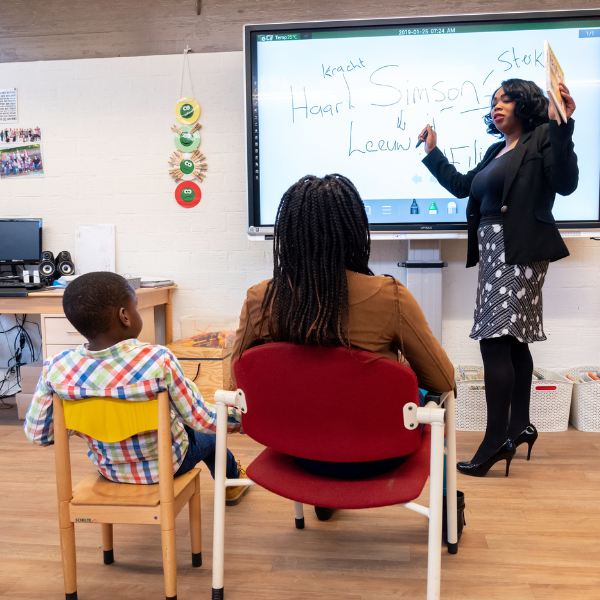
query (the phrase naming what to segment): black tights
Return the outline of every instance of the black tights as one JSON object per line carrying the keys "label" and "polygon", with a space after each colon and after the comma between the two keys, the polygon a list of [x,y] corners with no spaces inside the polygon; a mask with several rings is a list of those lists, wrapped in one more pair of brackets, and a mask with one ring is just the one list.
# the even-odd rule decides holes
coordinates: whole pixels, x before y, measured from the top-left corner
{"label": "black tights", "polygon": [[479,342],[483,360],[487,410],[487,424],[484,438],[472,461],[477,463],[487,460],[508,438],[515,439],[530,423],[529,409],[533,367],[533,362],[528,345],[511,336],[504,336],[496,338],[483,339]]}

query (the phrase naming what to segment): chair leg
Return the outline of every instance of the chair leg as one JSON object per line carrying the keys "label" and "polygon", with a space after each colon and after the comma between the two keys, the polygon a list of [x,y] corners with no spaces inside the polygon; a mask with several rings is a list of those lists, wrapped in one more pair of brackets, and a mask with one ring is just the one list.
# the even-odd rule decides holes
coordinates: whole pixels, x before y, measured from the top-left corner
{"label": "chair leg", "polygon": [[[214,512],[213,523],[213,562],[212,585],[212,600],[222,600],[224,596],[224,537],[226,490],[225,482],[226,478],[227,440],[226,427],[218,426],[216,436],[215,467]],[[227,423],[227,406],[219,402],[217,406],[217,423]]]}
{"label": "chair leg", "polygon": [[429,515],[428,562],[427,593],[427,600],[439,600],[441,585],[441,560],[442,526],[443,482],[444,436],[443,424],[439,423],[432,423],[430,470],[430,492]]}
{"label": "chair leg", "polygon": [[162,529],[161,532],[163,559],[163,567],[165,583],[166,597],[167,600],[177,600],[177,574],[176,551],[176,540],[175,529]]}
{"label": "chair leg", "polygon": [[446,400],[445,406],[446,410],[445,416],[446,420],[446,470],[447,500],[447,530],[448,552],[455,555],[458,551],[458,534],[457,511],[457,483],[456,460],[456,441],[455,418],[455,401],[454,394],[452,391]]}
{"label": "chair leg", "polygon": [[192,567],[200,567],[202,564],[202,543],[201,539],[202,535],[201,530],[201,507],[200,484],[199,477],[196,477],[196,489],[189,501],[189,511],[190,531],[192,554]]}
{"label": "chair leg", "polygon": [[75,532],[73,523],[69,527],[60,529],[60,535],[61,551],[65,592],[65,596],[66,600],[77,600],[77,589],[76,558]]}
{"label": "chair leg", "polygon": [[104,564],[107,565],[114,563],[113,540],[113,524],[102,523],[102,534],[103,556]]}
{"label": "chair leg", "polygon": [[303,529],[305,525],[303,510],[303,504],[298,502],[294,502],[295,518],[295,524],[297,529]]}

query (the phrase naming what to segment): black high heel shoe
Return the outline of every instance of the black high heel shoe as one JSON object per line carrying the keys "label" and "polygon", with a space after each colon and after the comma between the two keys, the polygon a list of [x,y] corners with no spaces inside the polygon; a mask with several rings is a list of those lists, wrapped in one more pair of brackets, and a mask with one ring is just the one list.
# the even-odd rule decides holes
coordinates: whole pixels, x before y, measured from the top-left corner
{"label": "black high heel shoe", "polygon": [[535,442],[538,438],[538,433],[535,427],[530,423],[513,441],[515,448],[524,443],[528,443],[528,451],[527,460],[530,460],[531,451],[533,446]]}
{"label": "black high heel shoe", "polygon": [[516,448],[512,441],[509,438],[489,459],[477,464],[470,461],[457,463],[457,470],[461,473],[472,476],[479,477],[484,477],[493,465],[502,460],[506,460],[506,476],[508,476],[510,463],[516,452]]}

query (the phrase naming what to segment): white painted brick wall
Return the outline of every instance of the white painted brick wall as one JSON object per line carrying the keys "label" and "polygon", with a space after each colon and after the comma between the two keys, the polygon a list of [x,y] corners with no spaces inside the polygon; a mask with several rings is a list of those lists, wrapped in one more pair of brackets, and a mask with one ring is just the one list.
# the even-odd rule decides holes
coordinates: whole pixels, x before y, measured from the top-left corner
{"label": "white painted brick wall", "polygon": [[[45,179],[0,181],[0,217],[43,217],[45,248],[55,252],[74,249],[74,231],[79,224],[114,223],[117,229],[117,272],[174,277],[180,287],[174,296],[174,335],[179,338],[178,316],[203,312],[225,316],[238,314],[248,287],[270,276],[272,267],[271,243],[249,242],[245,234],[246,218],[242,53],[190,54],[194,93],[202,107],[202,149],[209,163],[208,177],[201,186],[203,199],[196,209],[183,209],[174,201],[174,185],[167,173],[167,160],[173,149],[174,106],[179,98],[182,56],[164,56],[0,64],[0,87],[18,87],[20,124],[43,126]],[[599,242],[567,240],[573,256],[551,266],[544,297],[548,343],[534,345],[535,359],[551,366],[600,361]],[[478,345],[469,340],[477,270],[464,270],[465,241],[445,241],[442,247],[443,258],[451,264],[444,274],[444,345],[454,362],[479,362]],[[395,264],[407,256],[407,242],[374,242],[371,263],[376,273],[391,273],[405,283],[405,274]],[[4,346],[0,353],[0,367],[8,358]],[[187,82],[183,95],[192,95]]]}
{"label": "white painted brick wall", "polygon": [[[167,174],[167,160],[173,149],[174,106],[180,96],[182,56],[168,56],[82,60],[0,65],[0,82],[18,88],[20,124],[39,124],[43,127],[45,179],[0,182],[0,215],[42,217],[44,221],[44,247],[55,252],[74,248],[75,226],[88,223],[115,223],[117,235],[117,272],[174,277],[180,287],[174,298],[175,337],[179,337],[178,315],[200,312],[238,314],[248,286],[270,275],[271,248],[269,243],[250,243],[246,238],[242,66],[242,53],[219,54],[189,55],[195,94],[202,106],[202,150],[207,156],[210,172],[202,185],[203,201],[194,209],[183,209],[174,200],[175,185]],[[192,95],[186,73],[185,95]]]}

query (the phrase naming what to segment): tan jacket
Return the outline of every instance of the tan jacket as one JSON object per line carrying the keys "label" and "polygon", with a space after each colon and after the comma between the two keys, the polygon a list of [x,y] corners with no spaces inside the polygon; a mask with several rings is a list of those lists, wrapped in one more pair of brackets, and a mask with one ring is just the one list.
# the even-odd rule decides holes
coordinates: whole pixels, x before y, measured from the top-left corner
{"label": "tan jacket", "polygon": [[[420,306],[405,286],[391,278],[382,276],[369,276],[347,271],[349,295],[349,338],[352,346],[398,361],[398,352],[403,346],[405,358],[418,377],[419,387],[428,391],[445,392],[454,389],[454,369],[445,352],[430,330]],[[231,374],[234,382],[233,366],[236,358],[245,350],[264,342],[272,342],[268,328],[268,313],[264,320],[262,332],[258,332],[261,316],[261,308],[268,281],[263,281],[249,289],[242,310],[231,357]],[[400,307],[400,319],[397,312],[397,302]]]}

